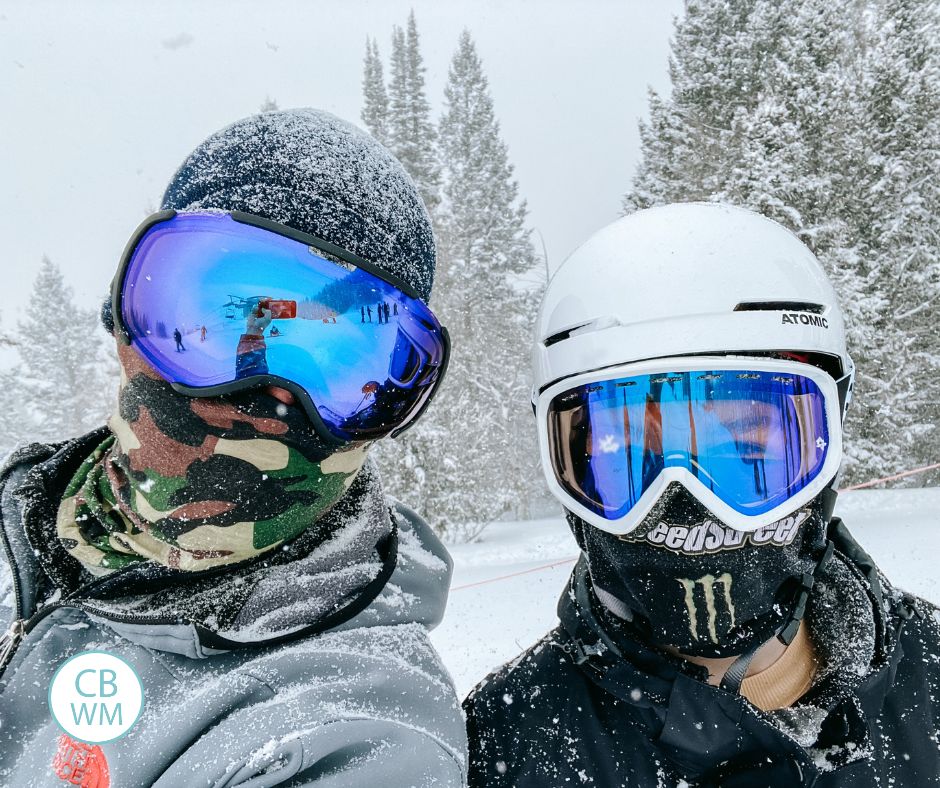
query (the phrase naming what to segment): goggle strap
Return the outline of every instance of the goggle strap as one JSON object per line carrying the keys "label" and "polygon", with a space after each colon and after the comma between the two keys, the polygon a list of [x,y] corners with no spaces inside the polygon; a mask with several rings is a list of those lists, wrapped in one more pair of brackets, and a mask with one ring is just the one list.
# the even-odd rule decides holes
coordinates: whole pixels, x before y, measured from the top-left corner
{"label": "goggle strap", "polygon": [[835,380],[838,393],[840,406],[840,412],[844,421],[846,410],[851,398],[854,376],[851,373]]}

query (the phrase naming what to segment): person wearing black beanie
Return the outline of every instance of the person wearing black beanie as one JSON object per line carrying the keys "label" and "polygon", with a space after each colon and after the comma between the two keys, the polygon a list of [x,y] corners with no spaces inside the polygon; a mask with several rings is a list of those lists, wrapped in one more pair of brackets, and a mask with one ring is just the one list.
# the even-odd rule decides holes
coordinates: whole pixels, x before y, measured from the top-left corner
{"label": "person wearing black beanie", "polygon": [[[434,277],[435,247],[428,214],[409,175],[389,152],[361,130],[321,110],[267,112],[239,121],[209,137],[187,157],[168,185],[161,207],[131,238],[101,316],[116,340],[122,373],[118,401],[107,426],[57,445],[33,444],[13,454],[0,474],[0,544],[14,580],[9,630],[0,642],[0,784],[160,786],[201,785],[465,785],[466,737],[455,690],[427,635],[442,617],[452,570],[451,558],[424,520],[404,505],[386,498],[368,447],[419,419],[444,374],[450,344],[427,305]],[[48,706],[43,699],[54,678],[91,650],[129,666],[138,676],[145,701],[143,713],[99,739],[59,718],[55,685]],[[396,304],[393,325],[361,322],[360,305],[386,300]]]}

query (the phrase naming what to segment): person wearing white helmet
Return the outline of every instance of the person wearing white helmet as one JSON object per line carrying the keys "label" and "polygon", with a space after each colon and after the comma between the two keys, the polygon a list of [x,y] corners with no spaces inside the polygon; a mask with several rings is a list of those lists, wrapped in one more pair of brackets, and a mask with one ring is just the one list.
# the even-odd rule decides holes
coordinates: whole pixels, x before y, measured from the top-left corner
{"label": "person wearing white helmet", "polygon": [[836,295],[813,253],[785,228],[751,211],[716,204],[686,203],[651,209],[622,218],[597,233],[564,262],[548,285],[540,312],[534,356],[534,404],[543,468],[549,488],[563,506],[582,553],[559,604],[560,625],[531,648],[482,682],[465,701],[471,754],[470,786],[804,786],[940,785],[938,742],[940,635],[935,608],[892,587],[833,512],[842,454],[842,425],[855,376]]}

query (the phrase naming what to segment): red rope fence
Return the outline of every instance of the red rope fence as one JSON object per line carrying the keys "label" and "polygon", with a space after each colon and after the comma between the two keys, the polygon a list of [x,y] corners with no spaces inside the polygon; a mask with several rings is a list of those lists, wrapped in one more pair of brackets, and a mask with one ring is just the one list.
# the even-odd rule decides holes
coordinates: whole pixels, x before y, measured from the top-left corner
{"label": "red rope fence", "polygon": [[843,488],[838,491],[841,493],[870,487],[880,483],[895,480],[929,470],[940,468],[940,462],[914,469],[890,476]]}

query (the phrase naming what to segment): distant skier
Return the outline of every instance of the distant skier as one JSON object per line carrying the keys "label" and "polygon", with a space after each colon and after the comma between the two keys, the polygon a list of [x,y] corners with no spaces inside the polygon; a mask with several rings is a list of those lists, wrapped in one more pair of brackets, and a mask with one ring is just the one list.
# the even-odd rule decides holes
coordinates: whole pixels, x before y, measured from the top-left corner
{"label": "distant skier", "polygon": [[360,308],[361,314],[361,323],[365,323],[365,308],[361,306]]}
{"label": "distant skier", "polygon": [[746,788],[890,786],[912,788],[940,785],[940,626],[937,608],[890,585],[833,512],[842,453],[842,426],[854,375],[837,298],[816,258],[792,233],[758,214],[717,204],[680,204],[642,211],[618,220],[587,241],[556,271],[545,291],[537,328],[533,394],[546,483],[563,508],[582,553],[558,605],[560,626],[480,684],[465,701],[471,750],[471,787],[544,788],[548,786]]}
{"label": "distant skier", "polygon": [[176,352],[180,352],[186,350],[182,342],[182,335],[178,328],[175,328],[173,335],[176,346]]}
{"label": "distant skier", "polygon": [[388,304],[386,301],[383,305],[385,323],[388,324],[389,320],[390,309]]}
{"label": "distant skier", "polygon": [[205,342],[206,341],[207,331],[207,327],[204,325],[200,328],[201,342]]}

